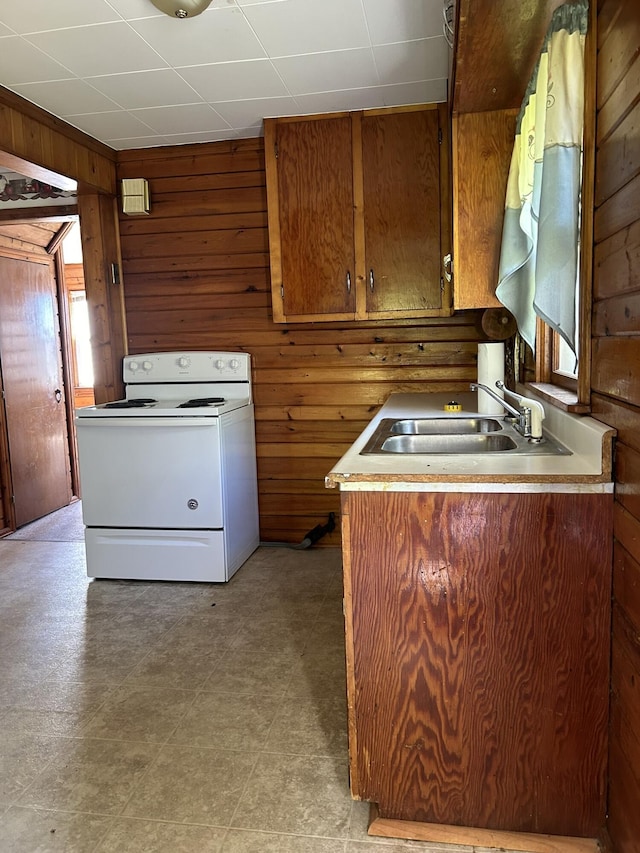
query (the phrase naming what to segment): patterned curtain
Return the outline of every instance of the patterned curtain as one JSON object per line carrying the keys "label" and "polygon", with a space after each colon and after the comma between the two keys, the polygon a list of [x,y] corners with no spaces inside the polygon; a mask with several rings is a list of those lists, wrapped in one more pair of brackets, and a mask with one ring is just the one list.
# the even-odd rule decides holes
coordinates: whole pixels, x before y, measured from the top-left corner
{"label": "patterned curtain", "polygon": [[540,317],[563,338],[575,353],[576,349],[576,288],[579,265],[580,209],[584,99],[584,44],[588,21],[588,0],[560,6],[553,15],[540,58],[528,87],[517,121],[516,134],[507,187],[497,297],[515,316],[521,336],[535,352],[536,316]]}

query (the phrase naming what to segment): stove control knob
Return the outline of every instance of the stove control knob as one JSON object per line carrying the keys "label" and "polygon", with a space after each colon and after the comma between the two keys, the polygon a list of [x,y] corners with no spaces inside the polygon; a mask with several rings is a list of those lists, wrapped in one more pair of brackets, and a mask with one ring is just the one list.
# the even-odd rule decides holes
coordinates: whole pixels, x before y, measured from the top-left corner
{"label": "stove control knob", "polygon": [[190,362],[189,358],[183,356],[179,358],[177,363],[180,368],[186,368],[189,366]]}
{"label": "stove control knob", "polygon": [[133,361],[129,363],[129,370],[135,373],[139,368],[139,364],[135,361]]}
{"label": "stove control knob", "polygon": [[143,369],[144,370],[148,372],[148,371],[152,370],[153,364],[149,361],[144,361],[142,365]]}
{"label": "stove control knob", "polygon": [[221,370],[224,368],[225,364],[223,360],[222,359],[218,359],[217,361],[216,359],[215,365],[216,369]]}
{"label": "stove control knob", "polygon": [[239,367],[239,361],[236,359],[232,359],[229,363],[229,367],[233,370],[237,370]]}

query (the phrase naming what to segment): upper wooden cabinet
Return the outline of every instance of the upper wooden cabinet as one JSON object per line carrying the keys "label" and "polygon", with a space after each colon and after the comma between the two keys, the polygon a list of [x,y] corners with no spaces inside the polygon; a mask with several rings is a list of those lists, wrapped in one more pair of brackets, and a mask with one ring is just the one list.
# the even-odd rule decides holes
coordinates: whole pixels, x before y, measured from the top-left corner
{"label": "upper wooden cabinet", "polygon": [[433,316],[451,313],[451,293],[442,271],[442,257],[450,251],[450,218],[441,212],[449,210],[447,116],[445,104],[307,117],[264,120],[273,311],[274,322],[375,319]]}
{"label": "upper wooden cabinet", "polygon": [[453,230],[454,305],[456,310],[501,306],[494,293],[497,285],[507,180],[514,141],[517,110],[501,110],[454,115],[452,121]]}
{"label": "upper wooden cabinet", "polygon": [[543,44],[545,34],[554,9],[564,0],[457,0],[455,7],[455,49],[451,74],[453,210],[453,236],[454,306],[456,310],[500,306],[495,294],[497,284],[506,188],[515,134],[516,118],[532,72]]}

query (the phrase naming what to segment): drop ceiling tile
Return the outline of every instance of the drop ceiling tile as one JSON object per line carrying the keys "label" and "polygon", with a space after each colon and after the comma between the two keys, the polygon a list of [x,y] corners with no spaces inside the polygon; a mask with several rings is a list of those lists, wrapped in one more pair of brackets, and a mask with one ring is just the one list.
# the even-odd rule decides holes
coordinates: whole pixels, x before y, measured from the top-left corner
{"label": "drop ceiling tile", "polygon": [[134,110],[131,114],[135,116],[158,133],[163,135],[179,133],[186,131],[201,132],[228,130],[228,125],[222,117],[217,114],[213,108],[206,104],[191,104],[193,105],[160,107],[141,110]]}
{"label": "drop ceiling tile", "polygon": [[252,127],[237,129],[234,134],[234,138],[242,139],[245,138],[258,138],[264,136],[263,127],[263,123],[260,123],[260,125]]}
{"label": "drop ceiling tile", "polygon": [[443,76],[442,69],[447,68],[449,52],[449,48],[443,36],[426,39],[387,45],[374,46],[373,51],[380,78],[381,83],[397,83],[412,82],[439,78]]}
{"label": "drop ceiling tile", "polygon": [[231,138],[235,138],[235,131],[230,128],[225,131],[191,132],[188,133],[164,135],[167,140],[168,144],[174,145],[199,143],[221,141],[227,140]]}
{"label": "drop ceiling tile", "polygon": [[67,68],[45,55],[31,44],[18,36],[1,39],[0,45],[0,82],[5,86],[50,80],[68,79],[73,76]]}
{"label": "drop ceiling tile", "polygon": [[376,88],[366,88],[353,90],[349,89],[340,91],[314,93],[297,96],[296,100],[303,113],[309,115],[319,113],[348,111],[381,107],[385,106],[383,90],[384,86]]}
{"label": "drop ceiling tile", "polygon": [[142,148],[157,147],[171,144],[163,137],[158,134],[153,136],[147,136],[118,139],[104,139],[105,144],[116,150],[126,150]]}
{"label": "drop ceiling tile", "polygon": [[138,18],[153,17],[158,17],[164,14],[158,9],[152,5],[151,0],[107,0],[110,4],[121,16],[125,20],[130,20]]}
{"label": "drop ceiling tile", "polygon": [[270,61],[265,59],[244,62],[232,62],[178,69],[181,76],[207,101],[211,103],[215,102],[286,96],[290,94]]}
{"label": "drop ceiling tile", "polygon": [[357,0],[289,0],[279,4],[264,3],[243,7],[243,11],[269,56],[277,57],[369,46],[370,42],[361,2]]}
{"label": "drop ceiling tile", "polygon": [[363,0],[371,41],[375,45],[397,42],[404,42],[428,37],[441,36],[443,29],[443,10],[442,3],[427,3],[423,0]]}
{"label": "drop ceiling tile", "polygon": [[347,81],[350,89],[377,85],[379,81],[371,49],[366,47],[359,49],[320,53],[303,56],[285,57],[273,60],[274,66],[293,95],[344,89]]}
{"label": "drop ceiling tile", "polygon": [[441,78],[411,83],[383,86],[379,87],[379,91],[382,96],[384,106],[396,106],[410,104],[444,103],[447,99],[447,78]]}
{"label": "drop ceiling tile", "polygon": [[58,61],[65,64],[77,76],[96,76],[107,74],[163,68],[168,64],[134,32],[126,22],[119,22],[37,34],[28,36],[29,41]]}
{"label": "drop ceiling tile", "polygon": [[243,7],[260,4],[275,3],[287,2],[290,0],[235,0],[238,6]]}
{"label": "drop ceiling tile", "polygon": [[98,139],[108,139],[150,135],[153,129],[128,112],[122,111],[114,111],[75,116],[67,119],[69,123]]}
{"label": "drop ceiling tile", "polygon": [[129,109],[196,103],[202,100],[192,87],[188,85],[182,77],[172,69],[157,70],[88,78],[90,84],[124,108]]}
{"label": "drop ceiling tile", "polygon": [[51,2],[51,0],[28,0],[28,2],[3,3],[2,16],[3,22],[20,34],[67,28],[112,21],[119,21],[120,17],[109,4],[103,0],[64,0],[64,2]]}
{"label": "drop ceiling tile", "polygon": [[240,9],[234,6],[223,8],[213,8],[192,19],[176,20],[164,16],[131,22],[131,26],[174,67],[259,58],[264,57],[265,53]]}
{"label": "drop ceiling tile", "polygon": [[299,109],[295,99],[290,98],[271,98],[213,103],[214,108],[233,128],[248,128],[260,123],[264,117],[285,116],[299,114]]}
{"label": "drop ceiling tile", "polygon": [[84,113],[89,113],[116,110],[119,105],[80,79],[75,78],[67,80],[26,84],[14,86],[14,90],[23,97],[36,104],[54,115],[63,116]]}

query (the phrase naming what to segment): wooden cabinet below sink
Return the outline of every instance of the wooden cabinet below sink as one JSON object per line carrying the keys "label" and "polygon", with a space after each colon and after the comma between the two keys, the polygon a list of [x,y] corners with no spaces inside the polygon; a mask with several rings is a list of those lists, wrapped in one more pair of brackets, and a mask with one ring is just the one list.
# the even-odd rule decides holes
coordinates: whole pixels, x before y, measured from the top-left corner
{"label": "wooden cabinet below sink", "polygon": [[512,493],[372,491],[342,491],[351,783],[354,797],[376,803],[382,818],[512,831],[595,837],[604,823],[608,694],[612,495],[608,493],[542,493],[515,489]]}

